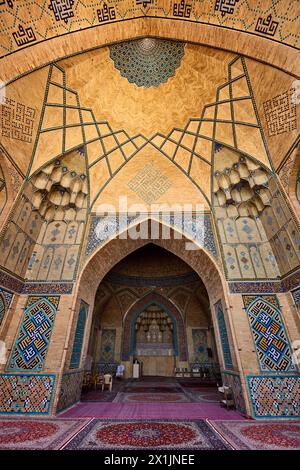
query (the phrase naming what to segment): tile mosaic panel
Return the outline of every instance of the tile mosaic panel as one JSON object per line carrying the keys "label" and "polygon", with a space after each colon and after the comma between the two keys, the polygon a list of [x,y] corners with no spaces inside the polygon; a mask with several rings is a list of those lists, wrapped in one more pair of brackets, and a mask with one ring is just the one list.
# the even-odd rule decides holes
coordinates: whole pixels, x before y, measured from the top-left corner
{"label": "tile mosaic panel", "polygon": [[51,410],[53,394],[55,388],[56,376],[52,374],[46,375],[14,374],[0,374],[0,414],[49,414]]}
{"label": "tile mosaic panel", "polygon": [[67,372],[63,374],[60,384],[60,391],[59,398],[57,406],[57,412],[65,409],[69,407],[80,400],[82,383],[84,371],[80,370],[81,371]]}
{"label": "tile mosaic panel", "polygon": [[233,365],[230,347],[225,318],[221,301],[220,301],[215,304],[215,310],[217,318],[219,330],[219,334],[222,346],[224,365],[226,369],[233,369]]}
{"label": "tile mosaic panel", "polygon": [[297,369],[292,361],[292,352],[287,334],[284,326],[280,308],[276,295],[254,296],[243,296],[243,300],[248,318],[261,370],[271,372],[277,371],[285,372]]}
{"label": "tile mosaic panel", "polygon": [[293,299],[297,307],[299,307],[300,305],[300,287],[291,292],[293,297]]}
{"label": "tile mosaic panel", "polygon": [[102,329],[101,343],[100,362],[108,363],[110,362],[114,362],[115,350],[116,333],[116,329]]}
{"label": "tile mosaic panel", "polygon": [[0,287],[0,326],[8,309],[11,303],[13,297],[13,293],[10,292]]}
{"label": "tile mosaic panel", "polygon": [[12,371],[39,371],[43,370],[44,364],[46,357],[53,327],[57,311],[60,298],[59,296],[29,296],[26,304],[23,318],[8,364],[7,370]]}
{"label": "tile mosaic panel", "polygon": [[300,418],[300,375],[280,376],[251,376],[247,376],[247,381],[252,409],[255,418]]}
{"label": "tile mosaic panel", "polygon": [[115,66],[120,72],[122,76],[126,78],[130,83],[134,83],[139,87],[144,87],[148,88],[152,86],[157,87],[162,83],[167,82],[170,77],[174,76],[184,54],[184,43],[173,41],[162,40],[151,38],[143,38],[125,43],[118,43],[110,46],[110,57],[114,62]]}
{"label": "tile mosaic panel", "polygon": [[240,377],[238,373],[232,373],[225,371],[222,373],[223,383],[226,385],[232,388],[233,392],[236,409],[242,413],[246,413],[246,410],[243,391],[241,382]]}
{"label": "tile mosaic panel", "polygon": [[70,369],[78,368],[80,365],[81,355],[84,337],[85,327],[89,309],[89,305],[82,300],[81,299],[80,304],[79,313],[77,323],[74,340],[71,358],[70,363]]}
{"label": "tile mosaic panel", "polygon": [[[184,221],[182,216],[170,215],[161,217],[157,214],[151,214],[152,218],[173,227],[193,240],[201,247],[207,250],[217,259],[217,251],[213,228],[212,224],[211,215],[206,213],[202,214],[191,214],[186,216]],[[85,257],[89,257],[93,253],[108,240],[114,238],[131,226],[141,220],[145,220],[147,217],[131,215],[121,215],[101,217],[92,215],[85,251]]]}
{"label": "tile mosaic panel", "polygon": [[202,329],[197,328],[193,328],[192,330],[193,350],[193,358],[194,362],[201,363],[207,363],[209,360],[207,350],[207,331]]}

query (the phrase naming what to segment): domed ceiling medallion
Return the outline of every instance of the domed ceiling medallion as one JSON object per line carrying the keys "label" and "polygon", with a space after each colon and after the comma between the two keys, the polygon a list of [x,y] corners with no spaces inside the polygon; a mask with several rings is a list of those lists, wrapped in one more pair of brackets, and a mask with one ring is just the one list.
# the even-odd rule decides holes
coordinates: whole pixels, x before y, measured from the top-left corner
{"label": "domed ceiling medallion", "polygon": [[135,84],[139,87],[157,87],[161,84],[167,82],[169,78],[175,75],[176,70],[180,65],[181,60],[184,55],[184,51],[185,43],[174,41],[164,40],[152,38],[143,38],[141,39],[124,42],[110,46],[110,57],[114,62],[115,66],[128,81]]}

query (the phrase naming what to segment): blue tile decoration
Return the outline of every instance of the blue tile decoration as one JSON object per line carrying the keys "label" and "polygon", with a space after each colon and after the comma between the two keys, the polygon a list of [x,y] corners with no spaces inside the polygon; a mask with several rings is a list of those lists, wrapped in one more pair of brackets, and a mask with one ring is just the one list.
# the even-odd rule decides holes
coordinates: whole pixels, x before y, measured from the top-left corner
{"label": "blue tile decoration", "polygon": [[111,271],[106,275],[105,280],[106,280],[115,284],[138,287],[141,286],[173,286],[193,283],[199,281],[199,277],[197,273],[193,272],[185,274],[173,276],[155,277],[146,277],[130,276],[118,273]]}
{"label": "blue tile decoration", "polygon": [[103,329],[102,332],[101,343],[100,362],[108,363],[110,362],[114,362],[115,350],[116,333],[116,329]]}
{"label": "blue tile decoration", "polygon": [[[164,224],[168,225],[184,234],[202,248],[206,249],[214,258],[218,259],[215,238],[210,214],[206,213],[200,213],[198,214],[189,214],[184,217],[175,215],[161,216],[157,214],[150,214],[149,217],[157,220]],[[92,215],[85,251],[85,257],[89,257],[93,253],[108,240],[116,237],[121,233],[138,222],[148,219],[148,216],[130,215],[121,215],[98,216]]]}
{"label": "blue tile decoration", "polygon": [[225,369],[233,369],[233,365],[228,336],[227,330],[224,313],[223,310],[221,301],[220,301],[215,304],[215,310],[217,317],[219,332],[220,337],[221,341],[223,354]]}
{"label": "blue tile decoration", "polygon": [[29,296],[25,308],[24,316],[8,364],[7,370],[12,371],[34,371],[38,372],[43,370],[56,314],[60,298],[59,296]]}
{"label": "blue tile decoration", "polygon": [[244,399],[244,395],[240,377],[239,373],[235,372],[222,371],[222,376],[223,384],[232,388],[234,399],[236,409],[242,413],[246,413],[246,408]]}
{"label": "blue tile decoration", "polygon": [[13,297],[13,293],[10,292],[0,287],[0,326],[8,309],[11,303]]}
{"label": "blue tile decoration", "polygon": [[292,292],[293,299],[297,307],[299,307],[300,303],[300,287],[298,288],[293,291]]}
{"label": "blue tile decoration", "polygon": [[125,230],[135,221],[139,219],[139,215],[124,215],[116,216],[111,215],[107,216],[92,216],[89,231],[87,243],[85,250],[85,255],[86,257],[92,254],[98,248],[111,238],[115,238],[118,234]]}
{"label": "blue tile decoration", "polygon": [[295,418],[300,419],[300,375],[270,376],[248,375],[247,377],[247,382],[252,410],[255,418]]}
{"label": "blue tile decoration", "polygon": [[198,363],[201,364],[201,363],[205,364],[205,363],[209,362],[208,354],[207,349],[208,345],[207,344],[207,331],[203,329],[198,328],[194,328],[192,329],[193,351],[193,360]]}
{"label": "blue tile decoration", "polygon": [[37,374],[33,375],[29,374],[0,374],[0,414],[13,414],[48,415],[51,411],[53,397],[56,381],[56,374]]}
{"label": "blue tile decoration", "polygon": [[79,313],[77,323],[74,340],[71,358],[70,363],[70,369],[79,368],[81,357],[82,348],[84,336],[85,327],[89,308],[89,305],[82,300],[81,299],[80,304]]}
{"label": "blue tile decoration", "polygon": [[185,44],[181,42],[152,38],[144,38],[115,44],[109,47],[110,52],[110,56],[113,61],[115,66],[120,72],[122,76],[139,87],[157,87],[161,84],[167,82],[170,77],[174,76],[184,54],[184,50]]}
{"label": "blue tile decoration", "polygon": [[276,295],[253,296],[243,296],[243,301],[248,318],[261,370],[265,372],[279,372],[295,371],[296,367],[292,361],[292,352],[285,328],[283,322],[279,304]]}
{"label": "blue tile decoration", "polygon": [[83,378],[84,374],[84,370],[78,370],[74,371],[68,371],[63,374],[61,379],[60,386],[60,392],[57,407],[57,412],[61,411],[69,407],[75,403],[80,401],[82,385]]}
{"label": "blue tile decoration", "polygon": [[97,371],[102,374],[109,374],[113,375],[116,373],[117,367],[119,364],[116,362],[99,362],[97,365]]}
{"label": "blue tile decoration", "polygon": [[2,285],[4,290],[8,289],[16,293],[25,294],[46,294],[50,295],[61,294],[71,294],[73,289],[73,282],[37,282],[23,281],[15,277],[11,274],[5,272],[0,269],[0,285]]}

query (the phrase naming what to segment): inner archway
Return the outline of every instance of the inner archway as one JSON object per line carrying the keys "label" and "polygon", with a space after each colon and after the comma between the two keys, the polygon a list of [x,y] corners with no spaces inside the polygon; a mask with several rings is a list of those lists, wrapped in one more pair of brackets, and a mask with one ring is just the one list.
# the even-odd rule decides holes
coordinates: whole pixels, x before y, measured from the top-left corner
{"label": "inner archway", "polygon": [[141,372],[143,376],[172,376],[176,363],[176,355],[178,354],[176,321],[162,305],[153,302],[144,307],[142,312],[138,315],[132,326],[133,332],[133,353],[137,361],[142,364]]}
{"label": "inner archway", "polygon": [[115,373],[118,364],[125,364],[125,378],[133,378],[133,364],[136,360],[141,366],[140,375],[145,377],[150,376],[171,377],[177,376],[208,378],[215,382],[220,363],[216,346],[214,325],[207,291],[201,279],[189,265],[172,253],[154,244],[149,244],[130,254],[111,269],[100,284],[96,293],[88,351],[87,367],[95,371]]}

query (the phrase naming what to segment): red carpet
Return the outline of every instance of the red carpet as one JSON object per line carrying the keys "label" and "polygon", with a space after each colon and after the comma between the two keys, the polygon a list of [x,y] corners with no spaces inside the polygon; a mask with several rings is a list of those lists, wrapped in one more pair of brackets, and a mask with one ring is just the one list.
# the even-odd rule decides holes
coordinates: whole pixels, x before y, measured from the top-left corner
{"label": "red carpet", "polygon": [[165,403],[161,404],[155,403],[151,404],[105,403],[100,403],[90,402],[88,403],[79,403],[68,410],[60,414],[59,417],[90,417],[106,419],[204,419],[208,418],[212,419],[239,420],[243,419],[242,415],[235,411],[222,408],[219,404],[211,403],[183,403],[177,404]]}

